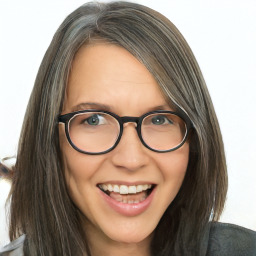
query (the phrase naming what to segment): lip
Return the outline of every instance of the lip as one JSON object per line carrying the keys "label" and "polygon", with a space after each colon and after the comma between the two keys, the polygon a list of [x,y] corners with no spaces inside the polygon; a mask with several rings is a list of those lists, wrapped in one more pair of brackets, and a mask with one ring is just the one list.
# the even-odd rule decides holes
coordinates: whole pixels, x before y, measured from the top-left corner
{"label": "lip", "polygon": [[[100,194],[103,199],[107,204],[109,206],[114,210],[120,214],[126,216],[130,217],[138,215],[142,213],[148,209],[150,205],[153,200],[155,193],[156,189],[156,185],[150,194],[144,201],[137,203],[130,204],[126,203],[122,203],[115,200],[109,196],[99,189],[98,189]],[[116,181],[115,184],[117,184]]]}

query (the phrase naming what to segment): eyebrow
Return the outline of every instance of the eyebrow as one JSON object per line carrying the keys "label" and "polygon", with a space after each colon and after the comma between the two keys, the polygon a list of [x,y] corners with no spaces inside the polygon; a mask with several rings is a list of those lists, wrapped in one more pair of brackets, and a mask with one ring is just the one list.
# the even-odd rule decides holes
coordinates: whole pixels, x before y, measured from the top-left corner
{"label": "eyebrow", "polygon": [[[111,111],[113,108],[109,105],[99,103],[91,102],[84,102],[86,103],[81,103],[72,107],[72,112],[84,110],[88,110],[91,109],[107,111],[111,112]],[[148,112],[160,110],[172,110],[173,112],[173,108],[167,104],[165,104],[163,105],[155,106],[148,109],[147,110],[145,113]]]}
{"label": "eyebrow", "polygon": [[91,102],[87,102],[85,103],[81,103],[72,107],[72,112],[84,110],[88,109],[92,109],[103,110],[110,111],[111,107],[107,105],[98,103]]}
{"label": "eyebrow", "polygon": [[165,105],[161,105],[153,107],[148,109],[148,112],[160,110],[172,110],[173,112],[173,108],[167,104],[163,104]]}

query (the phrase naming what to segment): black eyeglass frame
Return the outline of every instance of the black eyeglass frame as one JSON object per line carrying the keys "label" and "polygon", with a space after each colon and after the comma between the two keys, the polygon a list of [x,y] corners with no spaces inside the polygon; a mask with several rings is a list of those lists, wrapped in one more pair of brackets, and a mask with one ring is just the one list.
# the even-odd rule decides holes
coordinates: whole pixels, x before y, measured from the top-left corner
{"label": "black eyeglass frame", "polygon": [[[125,116],[121,117],[111,112],[95,109],[91,109],[89,110],[85,110],[77,111],[58,116],[58,123],[65,123],[65,133],[68,140],[71,146],[76,150],[81,153],[92,155],[98,155],[107,153],[113,150],[117,146],[121,139],[123,132],[123,125],[126,123],[132,122],[137,124],[135,128],[137,131],[138,136],[143,145],[147,148],[155,152],[162,153],[170,152],[175,150],[181,147],[185,142],[188,136],[189,132],[193,125],[190,119],[185,112],[180,109],[179,112],[167,111],[163,110],[159,110],[148,112],[139,117]],[[69,124],[72,117],[78,114],[87,113],[91,113],[89,112],[94,112],[105,113],[113,117],[118,121],[120,128],[119,135],[114,145],[110,148],[104,151],[98,152],[90,152],[84,151],[78,148],[72,141],[69,134]],[[143,139],[141,132],[141,126],[144,119],[148,116],[154,114],[158,113],[165,114],[170,114],[175,115],[181,118],[185,122],[186,128],[186,133],[182,141],[179,145],[174,148],[167,150],[158,150],[154,149],[147,145]]]}

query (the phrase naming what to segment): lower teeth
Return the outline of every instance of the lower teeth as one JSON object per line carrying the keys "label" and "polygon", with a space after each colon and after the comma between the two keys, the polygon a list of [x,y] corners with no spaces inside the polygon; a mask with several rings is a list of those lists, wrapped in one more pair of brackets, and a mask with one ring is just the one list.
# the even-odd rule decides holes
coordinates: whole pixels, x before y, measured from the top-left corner
{"label": "lower teeth", "polygon": [[128,204],[126,203],[130,204],[139,203],[145,200],[146,198],[147,197],[143,197],[139,200],[130,200],[122,199],[124,200],[120,199],[118,199],[112,198],[119,202],[125,203]]}
{"label": "lower teeth", "polygon": [[139,203],[143,201],[147,198],[148,194],[147,195],[146,191],[144,191],[136,194],[132,194],[122,195],[118,193],[112,192],[109,195],[111,198],[119,202],[126,203],[130,204]]}

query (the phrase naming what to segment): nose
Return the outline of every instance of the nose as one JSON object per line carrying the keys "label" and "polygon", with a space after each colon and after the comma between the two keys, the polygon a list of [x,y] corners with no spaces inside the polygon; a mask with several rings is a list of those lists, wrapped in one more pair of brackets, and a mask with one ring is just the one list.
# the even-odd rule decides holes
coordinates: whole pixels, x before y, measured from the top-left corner
{"label": "nose", "polygon": [[133,171],[139,170],[139,169],[144,167],[148,164],[149,158],[148,151],[149,151],[141,142],[138,136],[136,129],[135,130],[136,123],[126,123],[124,126],[122,137],[119,143],[115,149],[113,151],[112,162],[115,166],[126,170]]}

